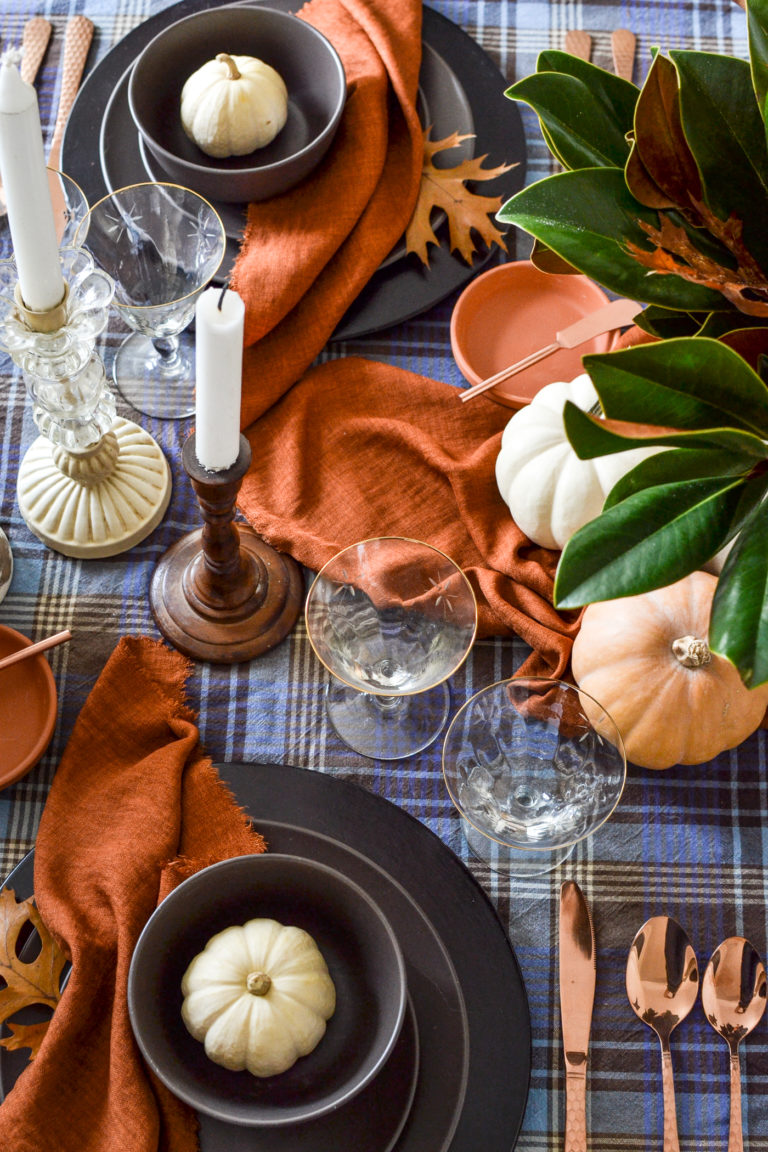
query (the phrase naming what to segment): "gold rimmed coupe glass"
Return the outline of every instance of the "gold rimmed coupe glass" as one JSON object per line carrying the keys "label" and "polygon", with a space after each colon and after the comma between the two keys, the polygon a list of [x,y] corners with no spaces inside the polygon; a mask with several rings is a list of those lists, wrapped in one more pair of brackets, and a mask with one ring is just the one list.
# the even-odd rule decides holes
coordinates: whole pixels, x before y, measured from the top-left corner
{"label": "gold rimmed coupe glass", "polygon": [[185,331],[193,318],[196,300],[217,273],[225,253],[226,236],[223,224],[214,207],[197,193],[175,184],[148,182],[113,191],[92,206],[83,224],[83,245],[116,285],[113,303],[132,332],[117,350],[113,365],[113,380],[119,392],[138,412],[166,419],[178,419],[194,415],[194,344]]}
{"label": "gold rimmed coupe glass", "polygon": [[577,843],[592,835],[610,816],[621,798],[626,776],[626,758],[621,734],[604,707],[572,685],[549,678],[515,677],[490,685],[473,696],[458,710],[444,738],[443,773],[448,792],[461,817],[462,827],[471,853],[493,870],[517,876],[537,876],[555,868],[570,855]]}
{"label": "gold rimmed coupe glass", "polygon": [[462,665],[475,639],[478,609],[472,587],[462,570],[446,555],[427,543],[400,537],[380,537],[359,542],[338,552],[317,574],[306,599],[306,619],[309,638],[316,655],[335,678],[328,686],[325,703],[332,726],[346,744],[366,757],[387,760],[404,759],[429,746],[442,731],[450,708],[450,691],[446,681]]}

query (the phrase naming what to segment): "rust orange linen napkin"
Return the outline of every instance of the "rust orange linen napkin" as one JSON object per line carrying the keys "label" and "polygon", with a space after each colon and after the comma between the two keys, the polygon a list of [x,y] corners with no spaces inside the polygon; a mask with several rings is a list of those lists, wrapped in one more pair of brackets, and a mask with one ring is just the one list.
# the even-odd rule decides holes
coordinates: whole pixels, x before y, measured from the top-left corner
{"label": "rust orange linen napkin", "polygon": [[232,274],[232,285],[246,301],[246,317],[242,424],[247,427],[299,378],[324,346],[342,316],[403,233],[414,208],[420,183],[423,151],[422,130],[415,107],[421,56],[421,0],[309,0],[298,14],[327,36],[342,58],[349,92],[336,139],[318,169],[294,190],[250,207],[244,240]]}
{"label": "rust orange linen napkin", "polygon": [[183,697],[188,661],[154,640],[126,638],[119,643],[82,710],[55,777],[42,818],[35,853],[34,893],[44,922],[72,961],[71,977],[35,1061],[27,1067],[0,1107],[0,1149],[10,1152],[192,1152],[199,1146],[195,1114],[147,1074],[132,1035],[126,1004],[127,973],[135,941],[162,895],[188,874],[220,858],[262,851],[264,845],[198,748],[198,732]]}
{"label": "rust orange linen napkin", "polygon": [[470,405],[460,405],[455,388],[388,365],[351,357],[315,367],[246,432],[252,445],[253,467],[244,482],[238,502],[250,522],[269,542],[316,570],[342,547],[371,536],[404,535],[424,540],[443,550],[468,573],[479,601],[479,636],[519,634],[534,650],[524,668],[529,674],[564,675],[578,624],[577,614],[556,612],[552,605],[552,585],[558,554],[533,545],[516,526],[495,482],[495,462],[510,410],[484,398]]}

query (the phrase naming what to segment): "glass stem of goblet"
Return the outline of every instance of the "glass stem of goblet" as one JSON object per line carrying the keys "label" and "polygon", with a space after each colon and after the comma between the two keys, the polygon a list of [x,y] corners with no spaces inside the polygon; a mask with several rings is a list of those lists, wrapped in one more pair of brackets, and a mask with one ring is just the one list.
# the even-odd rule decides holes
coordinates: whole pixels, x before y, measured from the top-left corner
{"label": "glass stem of goblet", "polygon": [[179,349],[179,340],[177,336],[152,338],[152,344],[159,357],[158,367],[161,373],[172,374],[177,370],[182,360]]}
{"label": "glass stem of goblet", "polygon": [[385,716],[390,716],[402,712],[407,711],[409,704],[407,696],[384,696],[376,694],[366,694],[367,698],[373,707]]}

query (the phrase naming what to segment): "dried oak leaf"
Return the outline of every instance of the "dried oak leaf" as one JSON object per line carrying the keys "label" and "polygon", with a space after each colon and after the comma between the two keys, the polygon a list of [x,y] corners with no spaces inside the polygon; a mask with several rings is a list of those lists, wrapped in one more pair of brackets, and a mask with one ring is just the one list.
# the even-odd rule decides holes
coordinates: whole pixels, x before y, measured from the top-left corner
{"label": "dried oak leaf", "polygon": [[[46,928],[32,898],[17,902],[14,889],[3,889],[0,894],[0,1023],[5,1022],[19,1010],[37,1004],[54,1010],[61,996],[60,986],[61,974],[66,958]],[[0,1045],[8,1049],[31,1048],[31,1060],[36,1056],[48,1025],[48,1021],[28,1025],[7,1023],[12,1035],[0,1039]],[[28,926],[34,927],[40,939],[40,950],[31,961],[23,961],[19,955],[21,932]]]}
{"label": "dried oak leaf", "polygon": [[476,249],[472,233],[477,232],[488,245],[496,244],[506,252],[506,245],[502,235],[488,216],[501,208],[502,197],[485,197],[471,191],[466,185],[466,181],[487,181],[505,173],[517,165],[505,165],[486,169],[481,166],[486,157],[469,158],[452,168],[435,166],[433,160],[436,154],[458,146],[471,136],[454,133],[440,141],[431,141],[428,129],[424,137],[424,161],[419,195],[415,210],[406,230],[406,250],[417,254],[424,265],[429,266],[428,244],[439,244],[431,223],[433,209],[442,209],[448,218],[450,249],[458,252],[470,266]]}

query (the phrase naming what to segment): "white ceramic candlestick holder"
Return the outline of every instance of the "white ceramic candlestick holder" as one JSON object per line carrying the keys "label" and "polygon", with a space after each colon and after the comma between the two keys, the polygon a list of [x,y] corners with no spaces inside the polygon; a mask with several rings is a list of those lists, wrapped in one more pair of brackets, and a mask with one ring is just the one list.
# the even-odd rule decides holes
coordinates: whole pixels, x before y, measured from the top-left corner
{"label": "white ceramic candlestick holder", "polygon": [[60,253],[66,290],[62,304],[48,312],[34,313],[24,307],[18,288],[14,260],[0,261],[0,346],[21,369],[34,406],[33,418],[41,434],[30,446],[19,468],[17,491],[20,510],[30,530],[52,549],[72,557],[99,558],[119,554],[145,538],[160,522],[169,502],[171,488],[170,469],[157,443],[139,425],[116,416],[115,401],[107,386],[104,366],[95,348],[97,338],[106,326],[114,285],[110,277],[95,267],[91,256],[82,248],[63,248]]}

